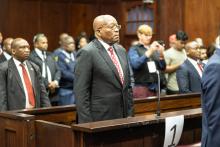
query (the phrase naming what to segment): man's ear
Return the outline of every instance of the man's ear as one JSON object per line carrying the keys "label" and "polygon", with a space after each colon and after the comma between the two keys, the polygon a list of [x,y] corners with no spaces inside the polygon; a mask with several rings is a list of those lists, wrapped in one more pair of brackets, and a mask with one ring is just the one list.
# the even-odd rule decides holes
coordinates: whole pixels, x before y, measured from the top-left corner
{"label": "man's ear", "polygon": [[96,30],[95,35],[96,36],[101,36],[100,32],[102,31],[98,30],[100,29]]}
{"label": "man's ear", "polygon": [[10,49],[12,50],[12,54],[13,56],[16,52],[16,50],[15,49]]}

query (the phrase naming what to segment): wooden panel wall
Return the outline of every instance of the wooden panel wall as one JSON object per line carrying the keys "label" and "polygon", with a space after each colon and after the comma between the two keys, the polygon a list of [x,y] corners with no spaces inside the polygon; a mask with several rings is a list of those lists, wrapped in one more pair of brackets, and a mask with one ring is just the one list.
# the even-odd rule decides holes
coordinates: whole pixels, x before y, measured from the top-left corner
{"label": "wooden panel wall", "polygon": [[[81,31],[85,31],[89,35],[93,35],[92,24],[94,17],[100,14],[110,14],[116,17],[119,23],[122,24],[121,35],[121,44],[128,48],[131,40],[136,39],[136,35],[132,36],[125,35],[126,5],[132,2],[141,2],[141,0],[0,0],[0,30],[5,37],[24,37],[32,44],[33,35],[39,32],[45,33],[48,37],[49,41],[49,50],[54,50],[58,45],[58,37],[60,33],[67,32],[75,37],[78,36]],[[216,36],[220,25],[219,21],[220,15],[220,0],[214,0],[211,1],[207,0],[154,0],[158,3],[157,8],[157,33],[155,36],[155,40],[164,40],[168,45],[168,36],[180,29],[185,30],[189,35],[191,40],[197,37],[202,37],[206,45],[212,42]]]}
{"label": "wooden panel wall", "polygon": [[213,1],[205,0],[185,0],[184,17],[184,23],[185,29],[188,33],[190,37],[190,39],[193,39],[200,36],[200,37],[204,38],[204,41],[206,45],[210,44],[216,37],[219,31],[220,25],[220,21],[219,23],[220,17],[220,1],[218,0],[211,0]]}

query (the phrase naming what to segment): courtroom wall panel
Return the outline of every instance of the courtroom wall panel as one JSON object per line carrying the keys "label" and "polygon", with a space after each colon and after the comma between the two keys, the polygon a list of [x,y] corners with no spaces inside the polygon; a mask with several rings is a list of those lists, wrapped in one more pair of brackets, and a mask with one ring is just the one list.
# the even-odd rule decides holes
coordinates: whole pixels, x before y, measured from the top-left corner
{"label": "courtroom wall panel", "polygon": [[[121,42],[127,49],[130,45],[131,40],[137,39],[136,35],[126,35],[125,29],[126,19],[126,8],[132,3],[142,3],[142,0],[88,0],[0,0],[0,30],[5,37],[23,37],[29,41],[32,45],[32,36],[38,32],[42,32],[48,36],[49,44],[49,50],[54,50],[58,45],[58,35],[63,32],[67,32],[75,37],[78,36],[81,31],[85,31],[89,35],[93,35],[92,23],[95,16],[102,14],[110,14],[114,16],[122,26],[120,35],[121,37]],[[156,32],[153,39],[160,40],[164,40],[168,46],[168,36],[174,33],[178,30],[181,29],[185,31],[189,34],[191,40],[197,37],[202,37],[206,45],[210,44],[216,36],[220,25],[219,21],[220,15],[220,0],[183,0],[179,1],[175,0],[155,0],[157,8],[156,11]]]}

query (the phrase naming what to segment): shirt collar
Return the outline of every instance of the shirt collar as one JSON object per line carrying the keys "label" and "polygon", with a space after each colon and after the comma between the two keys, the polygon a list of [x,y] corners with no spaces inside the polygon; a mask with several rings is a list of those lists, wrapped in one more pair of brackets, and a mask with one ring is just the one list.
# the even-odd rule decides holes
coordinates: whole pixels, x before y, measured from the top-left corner
{"label": "shirt collar", "polygon": [[6,59],[9,60],[11,57],[11,55],[4,51],[3,53]]}
{"label": "shirt collar", "polygon": [[17,68],[18,66],[19,68],[20,64],[22,64],[26,66],[26,61],[22,62],[21,62],[15,58],[13,58],[14,62]]}
{"label": "shirt collar", "polygon": [[99,39],[98,39],[100,43],[104,46],[104,47],[108,52],[108,50],[110,47],[110,45]]}
{"label": "shirt collar", "polygon": [[194,65],[196,65],[198,62],[195,60],[189,57],[188,56],[188,60]]}
{"label": "shirt collar", "polygon": [[42,52],[43,51],[37,48],[35,48],[36,54],[43,60],[44,60],[44,56]]}

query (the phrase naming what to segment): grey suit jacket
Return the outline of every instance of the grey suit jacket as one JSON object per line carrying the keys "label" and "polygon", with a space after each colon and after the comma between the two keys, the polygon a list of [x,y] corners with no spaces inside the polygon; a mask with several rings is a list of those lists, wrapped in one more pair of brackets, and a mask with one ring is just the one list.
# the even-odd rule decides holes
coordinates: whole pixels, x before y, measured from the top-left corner
{"label": "grey suit jacket", "polygon": [[[0,89],[0,111],[12,110],[23,109],[25,108],[25,97],[24,88],[22,84],[22,82],[15,64],[12,58],[0,65],[0,82],[1,80]],[[26,61],[27,65],[31,79],[32,84],[35,96],[36,107],[46,107],[50,106],[50,104],[46,90],[42,80],[40,72],[38,66],[33,63]]]}
{"label": "grey suit jacket", "polygon": [[1,63],[5,61],[7,61],[7,60],[4,54],[2,53],[0,56],[0,63]]}
{"label": "grey suit jacket", "polygon": [[202,113],[203,118],[202,123],[202,137],[201,141],[202,143],[202,147],[220,147],[220,73],[220,49],[216,49],[215,53],[214,54],[209,60],[204,69],[203,75],[202,78],[202,109],[203,115]]}
{"label": "grey suit jacket", "polygon": [[121,64],[122,69],[124,73],[124,84],[122,85],[116,68],[104,47],[101,44],[96,38],[95,40],[91,42],[84,48],[79,51],[76,58],[75,75],[74,90],[76,98],[76,103],[78,118],[79,123],[83,123],[87,122],[104,120],[120,118],[131,116],[133,115],[133,104],[131,88],[130,75],[126,51],[120,46],[116,44],[113,46],[115,50]]}
{"label": "grey suit jacket", "polygon": [[201,76],[200,78],[199,74],[191,62],[187,59],[184,62],[176,72],[176,77],[179,88],[180,93],[186,93],[197,92],[201,92]]}
{"label": "grey suit jacket", "polygon": [[[49,68],[51,73],[52,81],[56,80],[57,81],[59,82],[61,77],[61,73],[58,66],[52,56],[47,52],[47,54],[46,63]],[[37,54],[35,50],[33,50],[30,55],[29,58],[29,60],[33,62],[39,66],[40,70],[41,72],[42,70],[42,62],[43,62],[42,60]],[[48,82],[45,78],[44,80],[44,83],[46,87],[48,86]]]}

